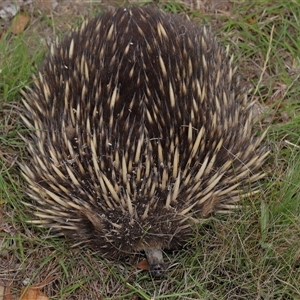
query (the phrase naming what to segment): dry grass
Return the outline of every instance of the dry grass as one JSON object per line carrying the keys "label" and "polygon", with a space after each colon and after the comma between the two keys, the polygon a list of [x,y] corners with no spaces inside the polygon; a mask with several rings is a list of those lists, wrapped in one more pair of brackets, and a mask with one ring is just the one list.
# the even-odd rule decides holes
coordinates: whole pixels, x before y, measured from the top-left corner
{"label": "dry grass", "polygon": [[222,42],[230,47],[243,74],[253,85],[253,98],[271,113],[258,125],[262,128],[269,127],[267,141],[272,153],[265,168],[269,175],[261,185],[263,193],[256,198],[246,199],[242,210],[232,215],[209,219],[195,230],[195,238],[187,243],[185,250],[166,253],[170,269],[162,280],[152,280],[147,272],[136,270],[135,266],[142,259],[142,254],[120,263],[108,262],[95,255],[88,249],[70,248],[64,239],[53,238],[50,231],[33,228],[25,222],[29,214],[21,203],[24,196],[22,192],[24,183],[15,162],[24,155],[23,144],[18,135],[22,130],[18,117],[14,113],[14,106],[20,102],[19,90],[31,82],[30,75],[41,60],[46,49],[46,43],[67,31],[75,24],[80,23],[83,17],[95,14],[101,9],[97,3],[81,6],[61,4],[59,13],[48,15],[37,9],[31,11],[31,24],[23,34],[14,37],[8,32],[0,39],[0,193],[1,197],[0,232],[0,285],[8,287],[7,291],[17,299],[21,294],[21,288],[35,285],[52,299],[289,299],[300,299],[300,176],[299,172],[300,164],[299,146],[300,132],[299,102],[300,88],[299,80],[300,72],[300,42],[298,38],[300,30],[300,5],[295,1],[244,1],[231,7],[230,11],[215,13],[210,11],[204,16],[188,7],[174,2],[160,1],[159,5],[164,9],[177,13],[187,14],[198,22],[210,22]]}

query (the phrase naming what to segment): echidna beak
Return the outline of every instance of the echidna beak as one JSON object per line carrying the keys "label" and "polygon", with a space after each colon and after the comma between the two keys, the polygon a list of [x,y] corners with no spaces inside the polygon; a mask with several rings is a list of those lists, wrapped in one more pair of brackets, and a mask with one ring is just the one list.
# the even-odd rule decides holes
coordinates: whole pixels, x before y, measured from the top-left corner
{"label": "echidna beak", "polygon": [[153,249],[149,250],[145,250],[145,252],[148,262],[150,266],[150,272],[153,277],[161,277],[164,273],[165,269],[162,251],[161,249]]}
{"label": "echidna beak", "polygon": [[164,265],[160,264],[151,264],[150,267],[150,272],[152,277],[157,277],[155,278],[161,277],[164,273],[165,270]]}

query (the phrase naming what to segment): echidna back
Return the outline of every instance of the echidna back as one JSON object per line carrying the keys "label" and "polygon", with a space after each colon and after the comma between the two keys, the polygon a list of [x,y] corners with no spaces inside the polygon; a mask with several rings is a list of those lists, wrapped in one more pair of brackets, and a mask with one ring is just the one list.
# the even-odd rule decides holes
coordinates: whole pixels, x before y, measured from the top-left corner
{"label": "echidna back", "polygon": [[192,232],[190,223],[216,212],[230,211],[235,207],[240,195],[249,184],[257,181],[262,175],[258,170],[266,155],[260,147],[261,139],[257,139],[252,132],[252,121],[246,89],[240,82],[240,78],[225,51],[219,46],[210,30],[174,15],[164,13],[158,9],[134,7],[114,10],[83,24],[79,30],[72,33],[59,44],[52,47],[33,89],[24,101],[26,109],[23,119],[27,127],[35,129],[28,138],[31,163],[22,167],[29,185],[28,193],[34,200],[37,218],[36,223],[52,227],[79,242],[86,242],[110,256],[115,256],[140,250],[176,247],[182,244]]}

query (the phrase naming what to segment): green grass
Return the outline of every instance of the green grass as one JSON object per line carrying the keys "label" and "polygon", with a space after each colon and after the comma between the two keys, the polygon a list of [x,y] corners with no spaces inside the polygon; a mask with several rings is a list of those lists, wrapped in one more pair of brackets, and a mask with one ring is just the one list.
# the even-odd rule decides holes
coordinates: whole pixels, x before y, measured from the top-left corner
{"label": "green grass", "polygon": [[[272,152],[264,168],[268,175],[260,184],[263,192],[245,201],[242,209],[231,215],[213,217],[195,229],[195,238],[189,241],[183,250],[165,253],[169,268],[165,278],[154,281],[147,272],[134,269],[142,257],[138,255],[129,261],[111,263],[93,254],[89,249],[70,248],[67,240],[51,236],[51,232],[33,227],[25,223],[28,218],[28,210],[21,202],[25,197],[22,191],[24,184],[16,164],[17,159],[23,156],[23,143],[19,136],[22,129],[14,107],[20,103],[20,89],[31,82],[30,76],[40,63],[46,49],[45,41],[41,41],[41,33],[45,32],[59,35],[82,18],[65,18],[62,27],[58,25],[59,20],[37,15],[39,29],[30,28],[23,34],[14,37],[9,32],[0,39],[0,198],[2,217],[0,236],[0,278],[8,286],[13,279],[12,294],[20,296],[21,287],[44,283],[42,291],[52,299],[300,299],[300,145],[300,104],[299,100],[300,90],[299,78],[300,74],[300,5],[295,1],[245,1],[235,5],[231,14],[205,15],[204,19],[210,21],[222,43],[229,46],[242,73],[253,84],[253,99],[261,103],[268,113],[265,119],[258,124],[258,130],[268,128],[266,143]],[[200,14],[174,2],[159,1],[163,8],[174,13],[187,13],[197,21],[202,22]]]}

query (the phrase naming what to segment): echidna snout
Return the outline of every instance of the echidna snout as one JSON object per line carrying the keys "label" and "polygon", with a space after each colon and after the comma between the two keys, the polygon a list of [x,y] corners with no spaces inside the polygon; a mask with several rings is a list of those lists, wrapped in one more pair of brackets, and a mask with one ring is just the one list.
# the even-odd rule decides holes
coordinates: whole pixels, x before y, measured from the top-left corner
{"label": "echidna snout", "polygon": [[149,264],[149,268],[150,272],[153,277],[161,277],[164,273],[165,269],[165,265],[161,249],[153,249],[149,250],[145,250],[145,253]]}
{"label": "echidna snout", "polygon": [[232,212],[236,207],[241,196],[258,190],[257,181],[265,175],[260,169],[268,153],[261,144],[263,136],[257,137],[253,131],[252,115],[247,86],[243,84],[241,78],[224,49],[218,44],[211,30],[175,15],[150,7],[131,7],[112,10],[87,22],[52,47],[41,68],[32,88],[24,92],[22,119],[29,131],[26,139],[29,161],[20,164],[28,185],[27,192],[32,201],[25,201],[36,217],[32,222],[40,226],[49,227],[77,243],[85,243],[106,257],[115,259],[144,250],[148,256],[152,275],[160,275],[165,271],[161,249],[179,249],[193,234],[193,225],[212,214]]}

